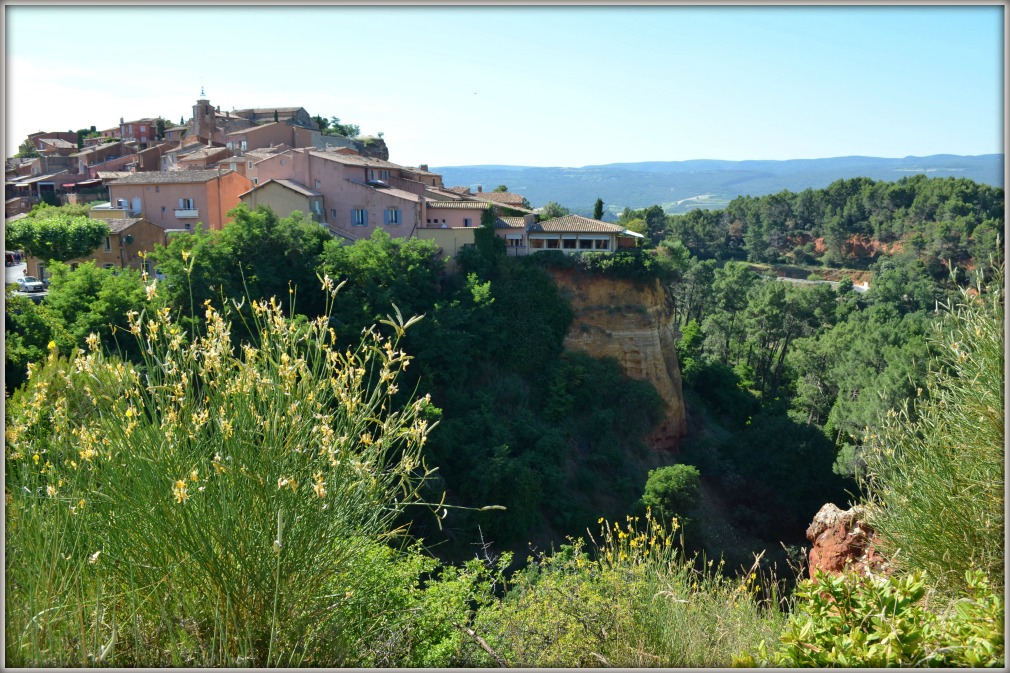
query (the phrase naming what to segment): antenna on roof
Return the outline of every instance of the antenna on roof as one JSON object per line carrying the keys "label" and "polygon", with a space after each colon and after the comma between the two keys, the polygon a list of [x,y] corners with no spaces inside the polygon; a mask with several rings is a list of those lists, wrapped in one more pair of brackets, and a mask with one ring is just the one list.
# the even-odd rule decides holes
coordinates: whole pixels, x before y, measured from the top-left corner
{"label": "antenna on roof", "polygon": [[201,98],[205,98],[205,95],[204,88],[202,85],[200,91],[200,96]]}

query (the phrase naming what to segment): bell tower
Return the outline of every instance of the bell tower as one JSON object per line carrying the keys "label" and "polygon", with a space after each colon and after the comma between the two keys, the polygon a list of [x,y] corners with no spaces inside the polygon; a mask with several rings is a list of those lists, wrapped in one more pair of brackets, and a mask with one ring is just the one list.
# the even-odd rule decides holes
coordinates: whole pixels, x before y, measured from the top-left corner
{"label": "bell tower", "polygon": [[215,112],[204,92],[204,88],[201,85],[200,96],[193,108],[193,120],[194,134],[197,140],[205,144],[209,144],[213,135],[216,126],[215,121]]}

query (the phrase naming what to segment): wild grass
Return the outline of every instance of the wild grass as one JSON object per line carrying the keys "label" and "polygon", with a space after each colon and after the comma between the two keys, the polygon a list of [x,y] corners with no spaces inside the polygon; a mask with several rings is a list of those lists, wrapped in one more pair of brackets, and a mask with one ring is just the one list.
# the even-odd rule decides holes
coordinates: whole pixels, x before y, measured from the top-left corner
{"label": "wild grass", "polygon": [[387,320],[389,338],[367,329],[358,349],[335,350],[325,317],[313,322],[285,319],[277,302],[253,302],[256,344],[233,345],[225,318],[207,306],[202,334],[190,336],[172,320],[166,308],[151,315],[128,315],[128,330],[147,354],[142,366],[129,365],[103,352],[96,336],[69,361],[52,352],[46,364],[30,368],[30,384],[10,398],[7,415],[6,661],[8,665],[224,665],[289,666],[353,661],[370,615],[341,610],[371,579],[369,558],[398,538],[393,519],[413,500],[427,473],[420,453],[429,428],[422,418],[425,398],[395,409],[390,401],[409,358],[396,344],[411,321]]}
{"label": "wild grass", "polygon": [[957,301],[946,309],[929,342],[935,354],[931,364],[927,387],[911,404],[889,413],[882,431],[870,437],[866,454],[868,474],[864,482],[878,543],[885,556],[901,571],[925,570],[934,586],[953,594],[967,591],[966,572],[980,568],[994,587],[1003,589],[1004,553],[1004,301],[1002,273],[985,287],[979,275],[974,292],[964,291]]}
{"label": "wild grass", "polygon": [[[525,571],[513,578],[503,599],[480,610],[474,622],[474,631],[484,638],[496,657],[514,667],[692,667],[729,666],[735,653],[766,640],[775,640],[785,622],[774,579],[760,576],[756,568],[738,580],[724,577],[721,566],[685,558],[676,537],[677,523],[664,526],[648,514],[644,522],[630,517],[623,526],[602,521],[599,537],[591,536],[589,546],[580,538],[552,554],[533,559]],[[495,666],[495,657],[473,647],[463,665]]]}

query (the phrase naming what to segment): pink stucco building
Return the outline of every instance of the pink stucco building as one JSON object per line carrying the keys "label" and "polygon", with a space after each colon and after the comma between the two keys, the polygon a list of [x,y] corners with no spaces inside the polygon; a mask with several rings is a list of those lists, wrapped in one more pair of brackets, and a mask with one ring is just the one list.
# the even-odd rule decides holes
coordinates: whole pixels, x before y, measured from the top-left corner
{"label": "pink stucco building", "polygon": [[[320,150],[306,148],[288,150],[254,162],[246,171],[257,189],[268,181],[289,180],[322,196],[320,221],[333,232],[353,239],[366,238],[377,228],[382,228],[395,237],[410,237],[416,228],[424,226],[426,202],[423,195],[427,184],[440,183],[440,177],[424,170],[400,166],[384,160],[345,153],[339,150]],[[247,195],[244,199],[264,203],[263,198]]]}
{"label": "pink stucco building", "polygon": [[212,170],[182,170],[178,171],[137,173],[109,183],[110,200],[114,206],[126,207],[131,217],[142,217],[155,224],[170,229],[192,229],[200,221],[207,229],[221,229],[230,219],[226,213],[240,203],[239,195],[249,190],[251,186],[249,180],[236,172]]}

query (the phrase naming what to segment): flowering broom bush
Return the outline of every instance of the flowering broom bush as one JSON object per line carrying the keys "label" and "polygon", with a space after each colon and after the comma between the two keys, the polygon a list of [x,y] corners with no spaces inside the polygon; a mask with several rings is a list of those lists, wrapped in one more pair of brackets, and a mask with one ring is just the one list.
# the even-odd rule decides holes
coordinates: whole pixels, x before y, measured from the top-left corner
{"label": "flowering broom bush", "polygon": [[[424,398],[395,409],[398,377],[411,360],[397,345],[410,323],[397,316],[384,322],[389,338],[369,328],[356,349],[335,350],[326,316],[313,321],[286,319],[276,300],[252,302],[254,342],[233,345],[227,318],[207,304],[201,334],[186,333],[165,308],[128,316],[125,330],[142,345],[144,363],[134,367],[103,352],[96,335],[68,361],[53,350],[46,362],[29,367],[29,382],[8,401],[6,421],[7,578],[7,664],[21,665],[112,663],[120,665],[289,665],[352,662],[369,617],[360,611],[358,624],[342,608],[366,580],[375,588],[369,560],[400,532],[392,524],[427,475],[420,452],[429,431]],[[323,285],[332,295],[337,291],[327,277]],[[158,297],[153,283],[148,298]]]}

